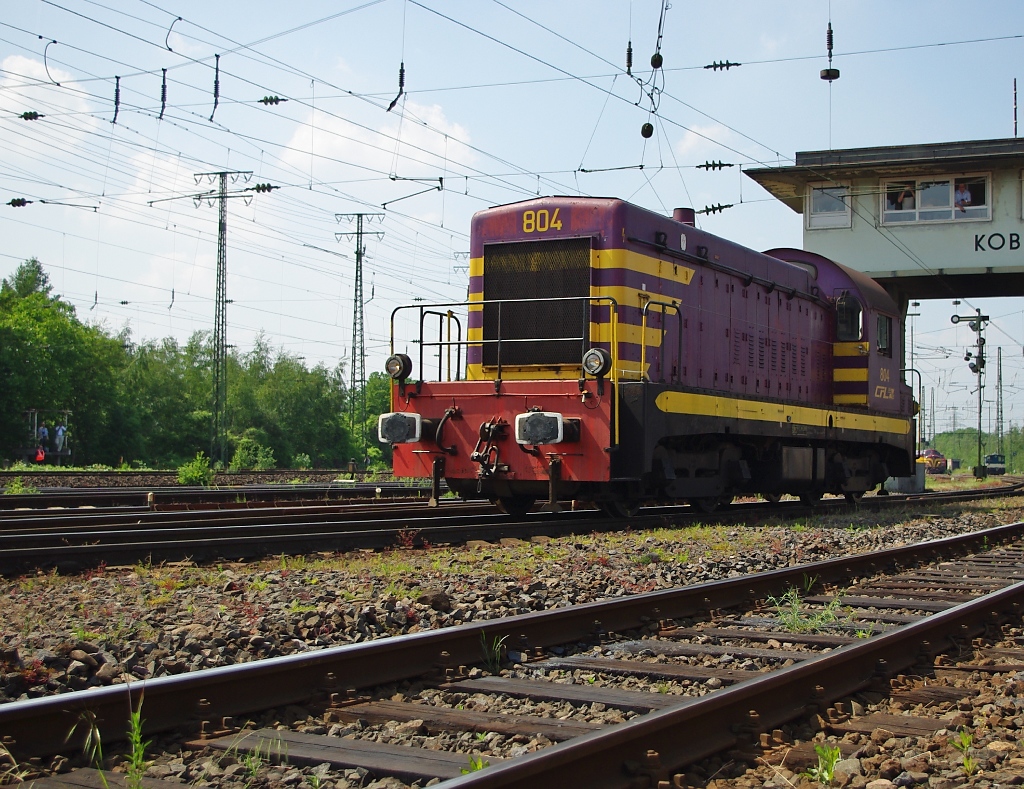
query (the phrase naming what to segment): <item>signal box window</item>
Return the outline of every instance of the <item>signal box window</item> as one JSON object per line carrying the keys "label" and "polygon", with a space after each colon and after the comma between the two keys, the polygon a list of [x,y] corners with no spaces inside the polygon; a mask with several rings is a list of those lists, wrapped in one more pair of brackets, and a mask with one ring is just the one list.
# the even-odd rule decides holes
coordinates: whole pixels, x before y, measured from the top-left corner
{"label": "signal box window", "polygon": [[990,216],[988,177],[984,175],[958,177],[946,176],[935,177],[925,180],[908,180],[884,183],[882,219],[885,224],[919,222],[956,221],[971,219],[988,220]]}
{"label": "signal box window", "polygon": [[858,300],[848,294],[845,294],[838,299],[836,306],[836,339],[840,342],[850,342],[859,341],[862,336],[862,308]]}
{"label": "signal box window", "polygon": [[879,354],[888,357],[892,357],[892,318],[884,315],[877,316],[877,331],[876,346]]}
{"label": "signal box window", "polygon": [[849,188],[845,186],[823,185],[811,185],[808,198],[808,227],[812,229],[844,227],[851,227],[851,214]]}

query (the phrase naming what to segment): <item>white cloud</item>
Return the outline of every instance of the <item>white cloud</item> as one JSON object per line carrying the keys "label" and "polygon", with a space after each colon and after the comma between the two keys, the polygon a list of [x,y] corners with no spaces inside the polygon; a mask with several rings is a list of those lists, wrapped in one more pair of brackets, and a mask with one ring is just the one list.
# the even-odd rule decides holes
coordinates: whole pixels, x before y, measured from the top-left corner
{"label": "white cloud", "polygon": [[720,157],[723,150],[722,145],[731,145],[732,132],[717,123],[704,126],[693,124],[675,144],[675,151],[681,160],[680,164],[689,164],[699,158],[706,157]]}

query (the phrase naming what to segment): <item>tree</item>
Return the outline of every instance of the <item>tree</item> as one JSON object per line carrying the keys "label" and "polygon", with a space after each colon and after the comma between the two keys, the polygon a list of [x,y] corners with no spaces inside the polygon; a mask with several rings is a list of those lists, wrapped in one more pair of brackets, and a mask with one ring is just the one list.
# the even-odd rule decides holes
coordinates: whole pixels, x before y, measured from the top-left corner
{"label": "tree", "polygon": [[0,414],[0,447],[10,453],[24,445],[27,439],[23,413],[27,409],[70,409],[73,413],[73,431],[76,449],[85,459],[115,456],[119,449],[104,430],[111,414],[118,409],[117,371],[124,361],[124,352],[118,339],[108,336],[100,327],[83,325],[77,318],[73,306],[52,295],[49,281],[37,260],[33,259],[22,264],[12,277],[0,283],[0,377],[4,382],[3,400],[5,407]]}

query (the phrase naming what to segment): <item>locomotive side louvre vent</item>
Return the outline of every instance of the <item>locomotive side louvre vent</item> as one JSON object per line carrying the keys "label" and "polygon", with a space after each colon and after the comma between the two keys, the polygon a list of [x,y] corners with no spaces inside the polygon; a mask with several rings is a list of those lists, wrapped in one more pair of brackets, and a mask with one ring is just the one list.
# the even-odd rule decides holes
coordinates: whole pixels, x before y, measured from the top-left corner
{"label": "locomotive side louvre vent", "polygon": [[[484,245],[483,296],[485,300],[517,301],[522,299],[584,297],[590,295],[591,242],[589,238],[579,238]],[[554,340],[558,338],[587,336],[590,319],[590,307],[586,302],[553,301],[518,305],[507,303],[501,304],[499,329],[499,310],[496,304],[483,305],[483,335],[485,340],[501,339],[501,365],[578,364],[584,344],[581,340]],[[484,365],[497,365],[498,343],[488,342],[483,349]],[[552,340],[547,342],[504,342],[508,340]]]}
{"label": "locomotive side louvre vent", "polygon": [[774,373],[777,369],[778,347],[778,341],[772,338],[771,343],[771,364],[770,368]]}
{"label": "locomotive side louvre vent", "polygon": [[806,377],[806,372],[807,360],[809,353],[809,348],[806,346],[800,346],[800,373],[801,377]]}
{"label": "locomotive side louvre vent", "polygon": [[759,336],[758,341],[758,369],[764,369],[765,363],[765,347],[767,340],[763,336]]}

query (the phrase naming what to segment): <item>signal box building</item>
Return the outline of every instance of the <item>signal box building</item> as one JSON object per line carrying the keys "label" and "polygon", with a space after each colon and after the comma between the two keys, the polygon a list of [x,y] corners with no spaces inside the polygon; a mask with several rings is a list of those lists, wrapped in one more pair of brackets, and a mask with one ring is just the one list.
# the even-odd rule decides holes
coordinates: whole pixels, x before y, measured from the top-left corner
{"label": "signal box building", "polygon": [[871,276],[882,284],[905,312],[912,299],[944,299],[1024,295],[1024,249],[1020,246],[1024,228],[1024,138],[992,140],[802,152],[797,152],[795,166],[746,170],[746,174],[803,217],[803,247]]}

